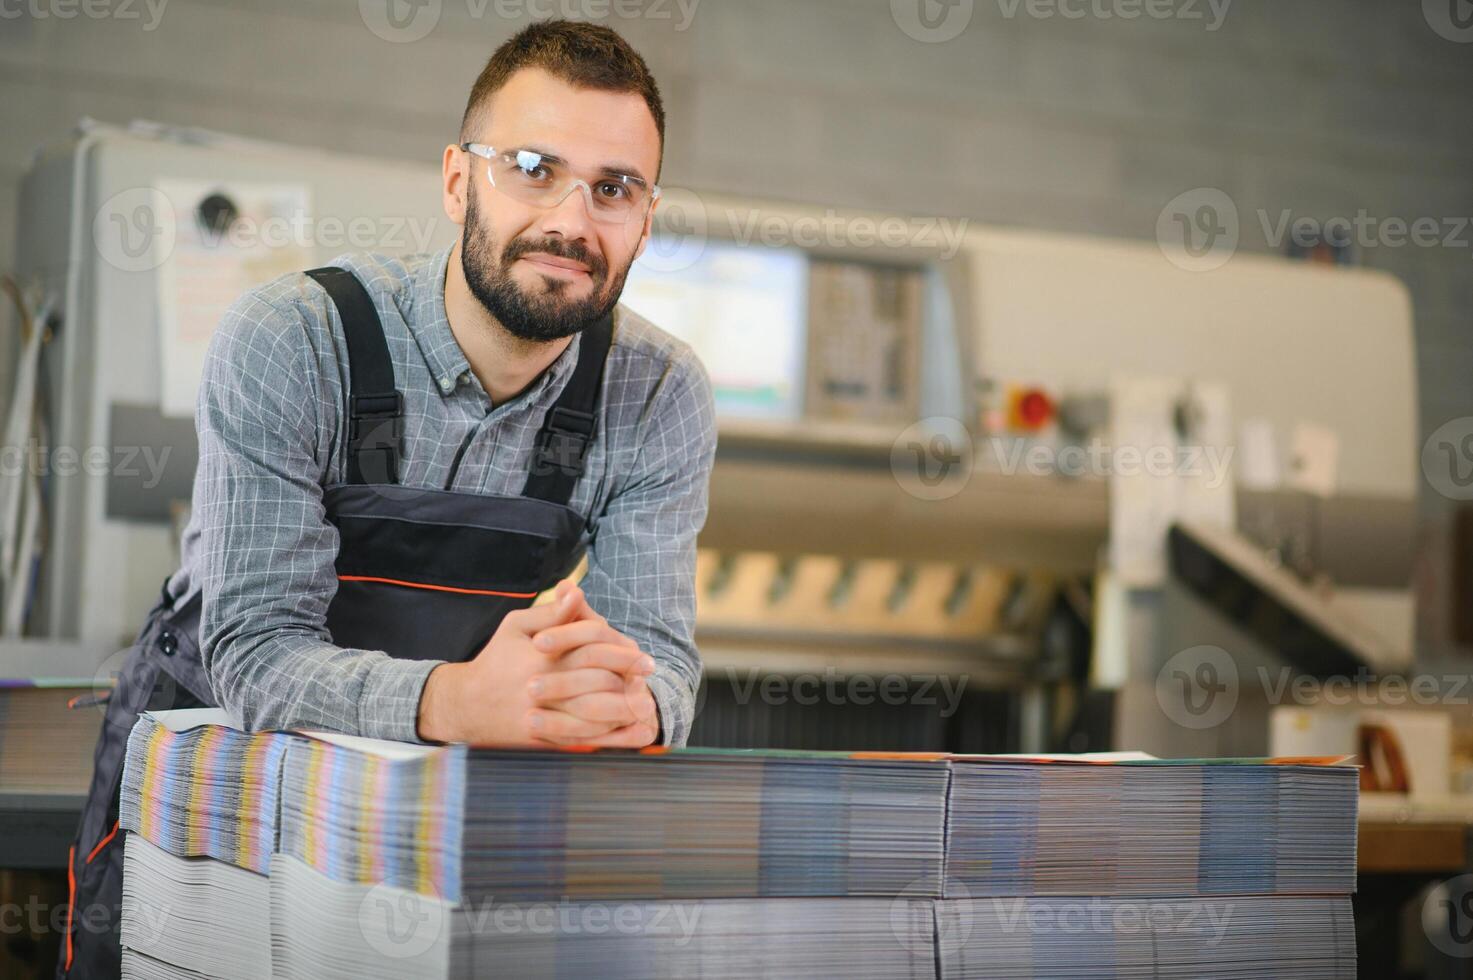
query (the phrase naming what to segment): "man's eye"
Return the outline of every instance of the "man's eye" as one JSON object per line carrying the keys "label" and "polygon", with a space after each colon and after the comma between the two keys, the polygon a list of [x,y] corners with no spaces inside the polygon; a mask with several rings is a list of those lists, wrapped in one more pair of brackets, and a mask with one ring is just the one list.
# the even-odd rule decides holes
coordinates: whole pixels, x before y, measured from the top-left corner
{"label": "man's eye", "polygon": [[604,181],[598,185],[598,195],[612,201],[624,200],[629,194],[628,188],[622,182],[614,181]]}
{"label": "man's eye", "polygon": [[539,181],[544,181],[550,178],[551,172],[548,168],[540,164],[529,166],[522,166],[520,169],[523,175],[531,179]]}

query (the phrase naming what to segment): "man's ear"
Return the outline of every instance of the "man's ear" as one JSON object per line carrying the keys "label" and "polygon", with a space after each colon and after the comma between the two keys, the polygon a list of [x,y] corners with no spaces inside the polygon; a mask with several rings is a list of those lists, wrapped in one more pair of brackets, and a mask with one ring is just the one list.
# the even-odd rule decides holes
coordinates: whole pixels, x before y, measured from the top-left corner
{"label": "man's ear", "polygon": [[446,145],[442,162],[442,206],[447,217],[458,226],[464,226],[466,218],[466,200],[472,164],[471,155],[456,145]]}

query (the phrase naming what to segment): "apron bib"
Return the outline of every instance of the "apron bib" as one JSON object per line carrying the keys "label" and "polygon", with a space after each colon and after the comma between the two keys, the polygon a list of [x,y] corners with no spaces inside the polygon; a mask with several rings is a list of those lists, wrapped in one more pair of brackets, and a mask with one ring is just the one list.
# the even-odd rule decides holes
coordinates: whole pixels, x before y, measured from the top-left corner
{"label": "apron bib", "polygon": [[[349,359],[347,481],[324,490],[326,517],[339,531],[338,588],[327,612],[327,628],[337,646],[381,650],[397,658],[466,661],[476,656],[508,613],[524,607],[574,569],[582,555],[583,516],[568,505],[597,428],[597,403],[613,329],[611,314],[584,330],[577,362],[562,394],[543,419],[522,496],[512,497],[404,487],[396,482],[403,432],[403,401],[374,302],[354,273],[330,266],[305,273],[327,290],[342,323]],[[149,613],[109,699],[94,759],[94,775],[68,865],[70,908],[56,978],[111,978],[120,975],[119,911],[123,861],[118,825],[119,791],[128,735],[141,711],[214,705],[197,644],[202,600],[198,590],[178,608],[166,585],[162,598]]]}

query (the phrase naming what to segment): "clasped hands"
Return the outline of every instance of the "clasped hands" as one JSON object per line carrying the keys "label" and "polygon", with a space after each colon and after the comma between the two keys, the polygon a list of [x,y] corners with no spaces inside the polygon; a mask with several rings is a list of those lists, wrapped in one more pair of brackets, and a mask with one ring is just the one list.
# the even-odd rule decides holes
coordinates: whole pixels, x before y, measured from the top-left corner
{"label": "clasped hands", "polygon": [[508,614],[485,647],[469,662],[439,664],[429,675],[421,697],[418,719],[419,736],[430,741],[466,743],[475,746],[555,746],[578,745],[636,748],[653,743],[659,730],[656,706],[646,680],[655,670],[654,660],[592,609],[580,588],[566,580],[557,585],[554,601]]}

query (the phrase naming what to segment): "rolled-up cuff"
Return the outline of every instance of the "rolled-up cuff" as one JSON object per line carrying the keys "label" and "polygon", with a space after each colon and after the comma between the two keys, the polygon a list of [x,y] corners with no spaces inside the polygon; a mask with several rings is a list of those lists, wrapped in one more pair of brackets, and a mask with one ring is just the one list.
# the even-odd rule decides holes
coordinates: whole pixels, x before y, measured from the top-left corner
{"label": "rolled-up cuff", "polygon": [[424,661],[385,657],[373,665],[363,685],[358,706],[358,734],[369,737],[425,744],[418,734],[418,718],[420,702],[429,673],[444,661]]}
{"label": "rolled-up cuff", "polygon": [[656,704],[659,717],[659,744],[680,748],[687,743],[694,718],[694,698],[679,676],[658,665],[655,673],[649,677],[647,682]]}

